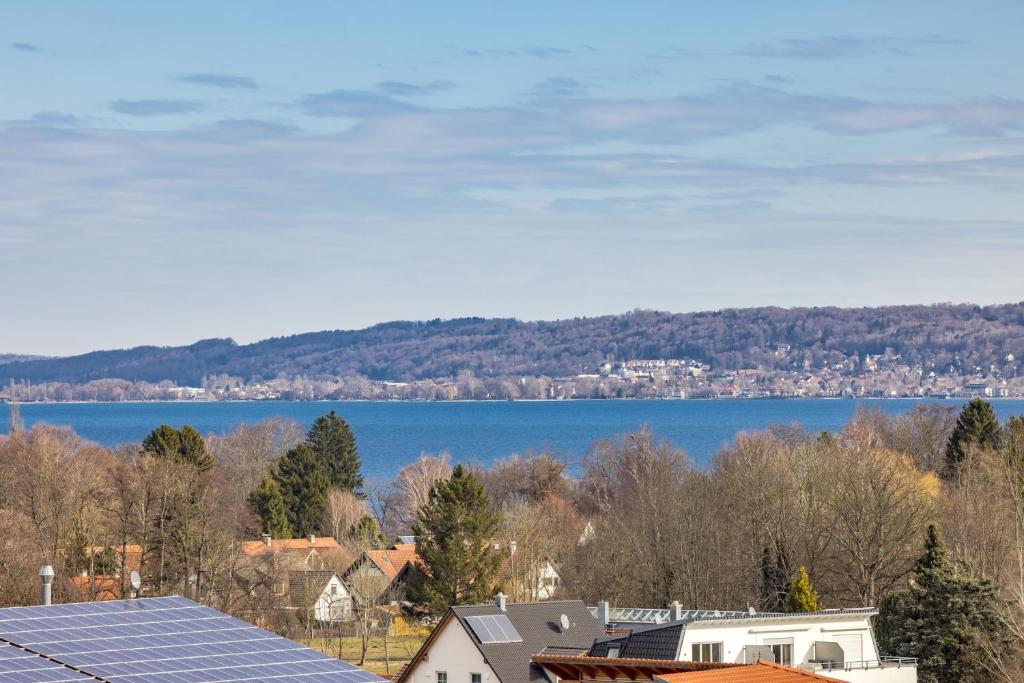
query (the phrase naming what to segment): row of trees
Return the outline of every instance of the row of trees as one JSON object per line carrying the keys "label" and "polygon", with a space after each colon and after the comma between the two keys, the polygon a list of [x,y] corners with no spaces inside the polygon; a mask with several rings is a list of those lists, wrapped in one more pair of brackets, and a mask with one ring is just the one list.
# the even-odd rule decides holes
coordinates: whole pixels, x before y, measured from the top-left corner
{"label": "row of trees", "polygon": [[347,549],[336,570],[364,549],[380,546],[399,533],[413,533],[427,570],[404,596],[436,613],[452,604],[482,602],[500,587],[514,600],[533,599],[537,565],[550,561],[560,571],[562,596],[654,608],[677,601],[697,607],[800,611],[826,607],[882,605],[878,639],[887,653],[921,657],[921,680],[1020,680],[1024,668],[1024,419],[999,424],[986,403],[977,400],[958,413],[931,404],[897,417],[864,410],[836,434],[810,434],[795,426],[741,435],[704,470],[646,430],[595,444],[572,479],[562,463],[544,454],[508,458],[484,467],[451,466],[448,455],[424,455],[387,482],[364,482],[353,432],[333,413],[320,418],[305,432],[295,423],[275,420],[204,440],[190,428],[159,427],[140,445],[110,451],[84,441],[67,429],[39,426],[0,438],[0,455],[7,475],[0,480],[0,601],[25,605],[36,599],[35,570],[44,561],[67,573],[104,573],[124,557],[83,552],[85,547],[142,545],[148,591],[186,593],[229,612],[264,619],[281,610],[272,590],[255,596],[237,586],[238,541],[256,538],[261,531],[280,537],[309,533],[333,536]]}

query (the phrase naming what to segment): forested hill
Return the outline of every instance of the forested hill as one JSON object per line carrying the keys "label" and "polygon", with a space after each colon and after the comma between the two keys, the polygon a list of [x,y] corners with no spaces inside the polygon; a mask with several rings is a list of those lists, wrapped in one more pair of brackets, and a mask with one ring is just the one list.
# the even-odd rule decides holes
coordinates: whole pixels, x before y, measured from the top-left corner
{"label": "forested hill", "polygon": [[169,380],[196,386],[204,376],[223,373],[249,380],[298,375],[365,376],[374,379],[403,380],[448,377],[467,369],[479,377],[530,374],[562,376],[592,371],[602,362],[634,359],[687,358],[709,363],[715,368],[753,367],[791,369],[810,361],[812,368],[853,355],[897,353],[908,363],[947,369],[952,364],[964,372],[1003,364],[1008,354],[1024,356],[1024,303],[988,306],[960,305],[898,306],[873,308],[752,308],[681,314],[645,311],[616,315],[545,322],[473,318],[419,322],[389,322],[361,330],[308,333],[240,345],[229,339],[206,340],[184,347],[140,347],[124,350],[100,351],[72,357],[0,364],[0,381],[57,381],[77,383],[106,378],[152,381]]}

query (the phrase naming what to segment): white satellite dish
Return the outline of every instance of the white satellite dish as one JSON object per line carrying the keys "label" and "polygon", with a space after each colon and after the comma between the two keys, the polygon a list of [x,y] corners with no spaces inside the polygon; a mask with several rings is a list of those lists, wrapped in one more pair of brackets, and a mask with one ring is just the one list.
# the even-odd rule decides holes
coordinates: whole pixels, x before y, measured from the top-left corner
{"label": "white satellite dish", "polygon": [[137,595],[141,587],[142,583],[141,578],[138,571],[132,570],[130,574],[130,583],[132,590],[133,597]]}
{"label": "white satellite dish", "polygon": [[570,622],[569,617],[565,614],[561,614],[560,619],[560,623],[561,631],[564,632],[568,630],[570,626]]}
{"label": "white satellite dish", "polygon": [[748,614],[751,616],[756,616],[756,611],[754,607],[749,605],[748,610]]}

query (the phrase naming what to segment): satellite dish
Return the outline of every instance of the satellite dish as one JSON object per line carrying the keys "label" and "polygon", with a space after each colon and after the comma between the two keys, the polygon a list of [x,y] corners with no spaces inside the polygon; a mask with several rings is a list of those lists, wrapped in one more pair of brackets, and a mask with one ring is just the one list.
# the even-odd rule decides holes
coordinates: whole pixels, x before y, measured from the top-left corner
{"label": "satellite dish", "polygon": [[142,584],[141,578],[138,571],[132,570],[130,574],[131,597],[137,597]]}
{"label": "satellite dish", "polygon": [[564,632],[568,630],[570,626],[570,622],[569,617],[565,614],[561,614],[560,619],[560,623],[561,631]]}
{"label": "satellite dish", "polygon": [[756,611],[753,606],[749,606],[748,609],[748,613],[751,617],[756,615]]}

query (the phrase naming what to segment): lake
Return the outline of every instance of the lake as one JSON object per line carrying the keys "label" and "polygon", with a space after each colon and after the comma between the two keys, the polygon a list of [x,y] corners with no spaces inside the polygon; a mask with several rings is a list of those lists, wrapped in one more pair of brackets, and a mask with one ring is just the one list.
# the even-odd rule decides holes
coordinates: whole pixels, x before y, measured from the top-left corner
{"label": "lake", "polygon": [[[889,413],[904,413],[923,401],[911,399],[862,400],[827,399],[767,400],[637,400],[514,402],[263,402],[63,403],[20,405],[21,415],[27,427],[38,422],[72,426],[81,436],[108,446],[139,441],[154,427],[163,423],[175,425],[190,424],[204,434],[224,434],[242,423],[253,423],[275,416],[291,418],[307,426],[318,416],[335,409],[353,427],[367,478],[388,478],[421,453],[449,451],[456,462],[487,462],[506,455],[546,450],[571,464],[579,461],[593,441],[649,426],[657,436],[688,452],[698,463],[704,463],[739,432],[761,429],[770,425],[799,423],[812,432],[841,429],[859,405],[868,405]],[[1007,399],[992,401],[999,418],[1024,414],[1024,400]],[[8,411],[0,407],[0,434],[8,431]],[[962,400],[933,401],[959,407]]]}

